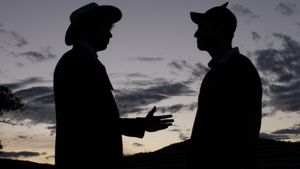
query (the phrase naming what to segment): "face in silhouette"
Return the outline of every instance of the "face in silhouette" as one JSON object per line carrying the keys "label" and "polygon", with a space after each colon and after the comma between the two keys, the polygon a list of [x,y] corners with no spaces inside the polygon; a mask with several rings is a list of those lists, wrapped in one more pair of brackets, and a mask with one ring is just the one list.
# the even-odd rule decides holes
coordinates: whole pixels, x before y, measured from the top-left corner
{"label": "face in silhouette", "polygon": [[109,44],[110,38],[112,38],[111,27],[112,29],[112,24],[106,24],[100,23],[92,26],[90,30],[88,30],[87,35],[87,39],[94,48],[97,51],[101,51],[106,49],[108,44]]}
{"label": "face in silhouette", "polygon": [[194,35],[195,38],[197,38],[197,46],[199,50],[206,51],[211,51],[219,49],[217,48],[227,43],[228,36],[227,38],[224,27],[221,26],[223,25],[218,25],[214,24],[207,22],[209,23],[200,23],[198,24],[198,28]]}
{"label": "face in silhouette", "polygon": [[212,27],[210,24],[206,23],[199,23],[198,26],[198,28],[194,35],[195,38],[197,38],[197,45],[198,49],[203,51],[207,51],[212,48],[218,39],[217,36],[216,28]]}

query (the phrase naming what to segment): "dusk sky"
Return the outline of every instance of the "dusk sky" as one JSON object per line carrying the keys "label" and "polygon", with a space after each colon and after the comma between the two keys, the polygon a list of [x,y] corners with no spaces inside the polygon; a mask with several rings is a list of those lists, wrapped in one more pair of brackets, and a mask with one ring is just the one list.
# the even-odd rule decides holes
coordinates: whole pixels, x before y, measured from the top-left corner
{"label": "dusk sky", "polygon": [[[172,113],[175,121],[174,125],[165,130],[154,133],[147,133],[143,139],[124,137],[123,141],[125,154],[154,151],[170,144],[189,139],[197,107],[197,100],[202,79],[208,69],[207,64],[210,59],[209,55],[205,52],[198,50],[194,36],[197,26],[190,19],[189,11],[204,12],[217,5],[221,5],[228,1],[213,0],[101,0],[96,2],[100,5],[114,5],[121,9],[123,16],[120,22],[116,23],[112,31],[113,36],[107,49],[98,53],[99,59],[105,65],[115,90],[114,94],[122,117],[144,117],[153,106],[157,106],[157,114]],[[9,119],[17,125],[0,123],[0,138],[4,147],[0,157],[21,159],[45,163],[54,164],[55,122],[55,117],[53,91],[53,72],[56,64],[61,56],[72,47],[64,45],[65,32],[70,23],[69,16],[76,9],[92,1],[83,0],[0,0],[0,84],[9,87],[14,93],[22,98],[25,105],[23,112],[6,112],[2,118]],[[289,141],[300,141],[300,0],[231,0],[228,6],[236,15],[238,22],[237,30],[233,42],[233,46],[238,46],[241,53],[249,57],[255,65],[259,72],[263,83],[263,116],[261,132],[261,137]],[[88,112],[83,112],[81,116],[87,116]]]}

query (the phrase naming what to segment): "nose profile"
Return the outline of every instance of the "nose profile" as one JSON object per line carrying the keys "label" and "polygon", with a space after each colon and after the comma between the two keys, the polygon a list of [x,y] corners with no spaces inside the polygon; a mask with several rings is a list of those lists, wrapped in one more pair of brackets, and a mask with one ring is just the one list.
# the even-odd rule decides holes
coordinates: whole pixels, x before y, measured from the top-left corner
{"label": "nose profile", "polygon": [[198,36],[198,31],[199,33],[198,29],[194,34],[194,37],[197,38]]}

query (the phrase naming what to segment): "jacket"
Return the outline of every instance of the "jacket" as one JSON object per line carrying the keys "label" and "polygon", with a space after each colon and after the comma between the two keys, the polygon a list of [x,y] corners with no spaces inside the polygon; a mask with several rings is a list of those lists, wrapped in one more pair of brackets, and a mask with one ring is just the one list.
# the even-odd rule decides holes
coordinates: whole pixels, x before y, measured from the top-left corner
{"label": "jacket", "polygon": [[57,125],[56,132],[55,159],[55,165],[59,168],[76,168],[80,167],[89,168],[97,167],[102,168],[111,168],[115,169],[120,168],[122,160],[122,134],[130,136],[143,137],[145,131],[143,127],[140,119],[124,119],[120,118],[118,108],[112,93],[112,87],[104,66],[96,57],[96,53],[93,53],[80,43],[76,43],[71,50],[63,55],[57,64],[54,73],[54,90],[56,113],[56,121]]}
{"label": "jacket", "polygon": [[214,65],[205,76],[202,82],[198,99],[198,108],[192,131],[190,147],[188,151],[186,164],[188,169],[193,168],[193,166],[204,166],[207,168],[212,168],[233,169],[241,167],[253,169],[256,164],[256,147],[259,135],[261,124],[261,109],[262,89],[260,77],[254,66],[249,59],[239,53],[235,53],[222,63]]}

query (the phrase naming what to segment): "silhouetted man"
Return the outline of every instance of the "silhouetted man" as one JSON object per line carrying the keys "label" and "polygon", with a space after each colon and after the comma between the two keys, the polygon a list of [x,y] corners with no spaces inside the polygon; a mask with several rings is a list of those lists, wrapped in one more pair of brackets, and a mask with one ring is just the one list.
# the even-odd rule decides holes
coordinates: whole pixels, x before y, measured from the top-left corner
{"label": "silhouetted man", "polygon": [[204,13],[190,12],[192,21],[198,25],[198,29],[194,35],[197,39],[197,47],[202,51],[207,51],[212,58],[208,65],[210,69],[203,79],[198,100],[198,108],[192,131],[190,148],[188,154],[186,164],[187,169],[197,168],[212,169],[255,169],[256,157],[256,145],[258,140],[261,123],[261,108],[262,90],[260,77],[254,66],[249,59],[240,53],[237,47],[232,48],[232,41],[237,24],[236,16],[226,7],[228,3],[212,8]]}
{"label": "silhouetted man", "polygon": [[98,57],[96,52],[105,50],[112,35],[110,31],[114,23],[118,22],[121,18],[122,14],[120,10],[113,6],[100,6],[95,3],[90,3],[74,11],[70,17],[71,23],[66,33],[65,41],[67,45],[71,45],[74,47],[64,54],[59,61],[55,69],[54,76],[54,92],[55,96],[57,128],[56,131],[56,141],[55,164],[57,168],[62,169],[87,168],[116,169],[120,168],[122,157],[122,134],[129,136],[133,136],[142,138],[146,130],[150,132],[164,129],[171,125],[173,121],[171,115],[159,116],[153,116],[155,108],[151,110],[145,118],[127,119],[123,119],[119,118],[119,112],[111,91],[113,89],[103,64],[96,58]]}

